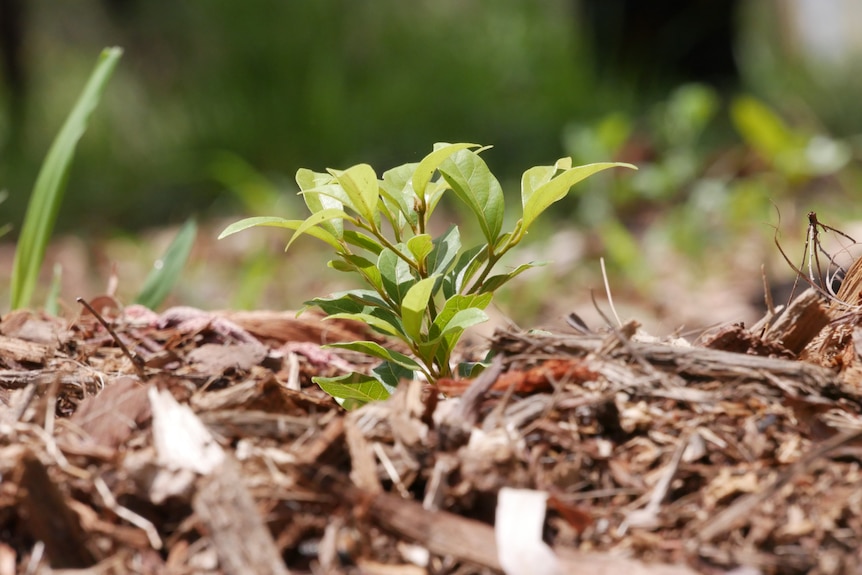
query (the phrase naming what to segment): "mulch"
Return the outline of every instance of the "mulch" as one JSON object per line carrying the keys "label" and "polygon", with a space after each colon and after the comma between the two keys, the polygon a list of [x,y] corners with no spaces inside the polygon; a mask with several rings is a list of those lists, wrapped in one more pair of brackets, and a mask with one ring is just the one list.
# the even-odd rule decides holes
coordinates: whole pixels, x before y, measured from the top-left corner
{"label": "mulch", "polygon": [[311,377],[371,367],[363,357],[321,344],[375,337],[360,326],[285,312],[210,312],[176,307],[160,313],[100,297],[92,303],[112,329],[85,310],[68,320],[24,311],[9,313],[0,322],[0,573],[520,573],[855,573],[862,564],[862,342],[859,314],[808,290],[782,312],[773,310],[755,326],[727,325],[695,341],[647,336],[634,321],[590,331],[574,321],[571,332],[498,332],[490,346],[498,352],[492,365],[475,380],[443,380],[437,389],[418,381],[404,382],[390,399],[347,413],[311,382]]}

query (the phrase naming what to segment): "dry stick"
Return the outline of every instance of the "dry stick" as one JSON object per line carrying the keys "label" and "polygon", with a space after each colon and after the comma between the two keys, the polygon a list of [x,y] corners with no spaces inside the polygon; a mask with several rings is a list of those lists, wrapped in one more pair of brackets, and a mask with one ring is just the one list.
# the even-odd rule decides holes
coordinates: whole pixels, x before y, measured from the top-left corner
{"label": "dry stick", "polygon": [[103,317],[82,297],[79,297],[75,300],[82,305],[95,316],[101,324],[108,332],[121,349],[124,354],[131,362],[141,380],[146,380],[147,378],[143,368],[143,361],[137,356],[132,354],[113,329]]}
{"label": "dry stick", "polygon": [[786,470],[779,474],[763,488],[759,491],[745,496],[721,512],[697,530],[697,535],[688,545],[691,551],[695,550],[696,545],[707,542],[716,537],[730,530],[756,507],[761,504],[778,491],[796,476],[809,470],[818,460],[837,448],[854,441],[862,438],[862,429],[838,435],[810,449],[806,455],[789,466]]}

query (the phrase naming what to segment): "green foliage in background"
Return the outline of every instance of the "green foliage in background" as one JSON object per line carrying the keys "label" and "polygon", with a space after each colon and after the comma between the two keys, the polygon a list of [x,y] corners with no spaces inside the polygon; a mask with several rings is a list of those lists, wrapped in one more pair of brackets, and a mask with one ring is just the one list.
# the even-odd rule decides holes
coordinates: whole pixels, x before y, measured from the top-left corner
{"label": "green foliage in background", "polygon": [[16,309],[28,306],[34,291],[46,248],[59,212],[71,165],[78,142],[86,130],[89,117],[98,104],[101,97],[122,53],[120,48],[111,48],[103,51],[83,91],[53,143],[43,163],[32,192],[16,249],[11,280],[11,308]]}
{"label": "green foliage in background", "polygon": [[756,226],[771,219],[774,206],[805,199],[813,210],[811,190],[825,188],[817,198],[818,206],[841,190],[836,179],[846,175],[854,152],[849,140],[834,139],[815,126],[790,123],[765,103],[749,95],[738,96],[725,103],[716,91],[705,85],[691,84],[678,87],[662,102],[657,103],[643,117],[613,112],[593,125],[573,124],[564,133],[565,146],[576,162],[588,162],[605,156],[636,160],[640,171],[628,178],[619,178],[611,173],[585,185],[575,216],[601,240],[603,252],[616,271],[627,276],[640,285],[647,285],[653,273],[644,254],[646,245],[671,246],[694,266],[708,266],[711,259],[703,255],[738,250],[738,242]]}
{"label": "green foliage in background", "polygon": [[164,300],[178,281],[185,266],[194,244],[197,232],[197,225],[194,219],[189,219],[182,227],[166,250],[163,256],[155,262],[153,268],[145,280],[142,288],[135,301],[140,304],[150,309],[156,309]]}
{"label": "green foliage in background", "polygon": [[[258,225],[294,229],[288,248],[304,233],[326,242],[336,253],[329,267],[359,276],[369,289],[353,290],[311,300],[306,305],[318,306],[330,317],[359,321],[386,335],[400,340],[409,350],[409,355],[368,340],[331,345],[364,353],[384,361],[369,374],[354,373],[332,378],[315,378],[316,383],[348,407],[387,397],[401,380],[418,372],[431,382],[452,375],[451,354],[465,329],[488,319],[484,311],[497,289],[539,262],[528,262],[504,273],[492,274],[496,265],[505,254],[521,242],[538,217],[553,204],[566,196],[573,185],[610,167],[635,167],[624,163],[599,163],[573,167],[569,157],[550,165],[530,168],[521,176],[521,216],[510,231],[504,231],[505,202],[502,187],[480,156],[478,144],[439,144],[418,163],[408,163],[385,172],[380,179],[368,163],[322,173],[300,168],[295,177],[311,216],[302,221],[273,217],[255,217],[239,221],[225,229],[220,238]],[[431,236],[429,222],[441,198],[448,190],[466,205],[483,236],[482,244],[463,248],[459,228],[454,224],[438,237]]]}

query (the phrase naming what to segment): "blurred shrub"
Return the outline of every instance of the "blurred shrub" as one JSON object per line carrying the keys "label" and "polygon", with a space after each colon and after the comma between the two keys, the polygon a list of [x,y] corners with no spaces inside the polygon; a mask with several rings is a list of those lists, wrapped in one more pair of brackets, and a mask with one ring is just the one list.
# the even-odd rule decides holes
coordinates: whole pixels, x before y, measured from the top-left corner
{"label": "blurred shrub", "polygon": [[[571,124],[564,132],[565,147],[578,164],[609,157],[637,164],[640,171],[625,178],[605,173],[585,186],[573,216],[600,239],[600,250],[620,272],[640,282],[649,282],[648,262],[655,263],[655,258],[644,258],[650,246],[668,247],[689,257],[689,262],[704,269],[733,254],[753,233],[767,239],[772,231],[763,224],[776,221],[775,208],[786,210],[792,217],[798,210],[823,210],[828,213],[832,204],[850,191],[859,174],[850,140],[835,139],[814,124],[791,125],[766,104],[747,94],[730,100],[724,113],[721,96],[704,85],[685,85],[674,90],[666,100],[655,105],[642,119],[621,113],[610,114],[592,124]],[[841,201],[841,220],[860,212],[849,207]]]}

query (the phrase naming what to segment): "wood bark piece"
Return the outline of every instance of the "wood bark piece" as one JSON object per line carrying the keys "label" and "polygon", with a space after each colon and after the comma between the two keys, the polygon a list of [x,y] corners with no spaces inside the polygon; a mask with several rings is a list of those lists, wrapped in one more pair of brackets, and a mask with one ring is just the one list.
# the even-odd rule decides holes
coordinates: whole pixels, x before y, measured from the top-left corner
{"label": "wood bark piece", "polygon": [[27,362],[41,364],[53,353],[52,349],[45,345],[28,341],[21,339],[0,335],[0,358],[9,358],[18,362]]}
{"label": "wood bark piece", "polygon": [[25,522],[31,537],[37,541],[43,541],[51,566],[55,568],[87,568],[97,563],[97,557],[88,544],[88,536],[83,530],[79,519],[67,503],[67,498],[52,481],[44,465],[36,456],[31,454],[23,458],[23,472],[20,483],[25,487],[22,504]]}
{"label": "wood bark piece", "polygon": [[153,414],[153,432],[159,463],[182,484],[193,473],[199,474],[192,500],[192,506],[213,542],[223,571],[231,575],[240,575],[248,573],[283,575],[288,573],[272,537],[265,525],[251,495],[243,482],[241,473],[234,459],[224,452],[194,412],[187,406],[178,404],[171,394],[151,387],[149,393]]}
{"label": "wood bark piece", "polygon": [[235,461],[228,456],[213,472],[199,480],[197,491],[192,502],[193,508],[203,524],[216,549],[222,570],[229,575],[261,574],[285,575],[289,573],[267,528],[248,490],[244,485],[240,471]]}

